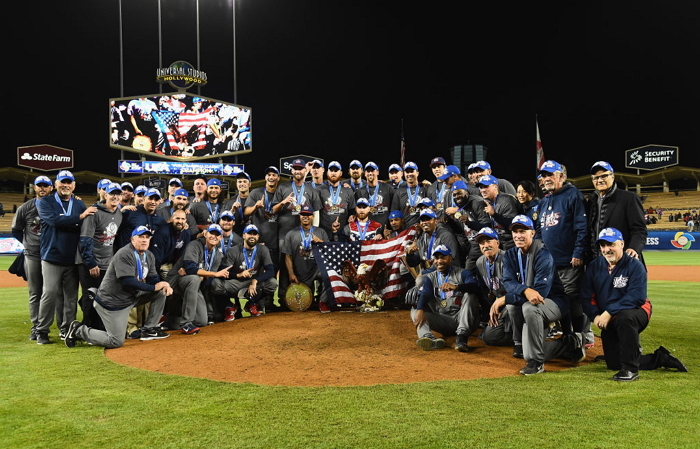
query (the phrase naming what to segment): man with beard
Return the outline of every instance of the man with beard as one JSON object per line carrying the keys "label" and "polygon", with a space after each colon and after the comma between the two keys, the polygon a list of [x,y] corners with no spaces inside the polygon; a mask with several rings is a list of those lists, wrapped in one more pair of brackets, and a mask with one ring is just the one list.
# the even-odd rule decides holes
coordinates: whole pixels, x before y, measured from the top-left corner
{"label": "man with beard", "polygon": [[136,210],[136,207],[143,204],[145,199],[145,193],[149,190],[146,186],[142,185],[138,185],[138,186],[134,188],[134,202],[130,205],[126,205],[122,206],[122,210]]}
{"label": "man with beard", "polygon": [[369,201],[369,208],[370,218],[383,226],[386,224],[392,201],[392,196],[395,191],[387,184],[379,181],[379,173],[377,164],[370,161],[365,166],[365,171],[366,185],[356,190],[355,193],[356,199],[365,198]]}
{"label": "man with beard", "polygon": [[37,204],[38,213],[42,223],[40,239],[40,249],[42,273],[44,285],[51,287],[43,289],[39,307],[38,323],[36,327],[37,344],[50,344],[48,334],[56,313],[58,326],[61,338],[65,338],[68,327],[76,317],[78,300],[78,271],[76,263],[76,256],[80,234],[80,227],[82,220],[95,213],[97,209],[93,206],[88,207],[73,195],[75,180],[71,171],[61,170],[56,177],[56,193],[42,197]]}
{"label": "man with beard", "polygon": [[251,223],[255,225],[258,229],[260,243],[264,244],[268,249],[276,272],[278,271],[280,262],[277,218],[277,214],[273,211],[275,193],[278,187],[279,181],[279,171],[275,166],[270,166],[265,169],[265,185],[252,190],[245,203],[245,215],[251,217]]}
{"label": "man with beard", "polygon": [[251,179],[249,175],[245,172],[239,172],[236,176],[237,195],[231,198],[224,203],[224,209],[232,212],[235,219],[234,232],[239,236],[241,236],[243,229],[246,227],[250,220],[248,214],[245,214],[245,207],[247,199],[250,193]]}
{"label": "man with beard", "polygon": [[151,241],[150,250],[154,255],[157,267],[162,278],[164,279],[174,263],[179,259],[185,248],[192,239],[190,231],[187,226],[187,215],[183,209],[177,209],[172,214],[166,226],[161,226],[154,234]]}
{"label": "man with beard", "polygon": [[121,184],[122,194],[121,199],[118,207],[121,209],[122,207],[131,205],[134,198],[134,188],[132,184],[128,182],[124,182]]}
{"label": "man with beard", "polygon": [[[224,321],[233,321],[240,309],[239,298],[239,293],[242,289],[246,289],[243,297],[248,300],[244,308],[251,316],[256,317],[265,313],[267,305],[272,305],[274,292],[277,288],[274,267],[268,250],[265,245],[258,244],[259,236],[258,228],[254,225],[248,225],[243,232],[243,244],[229,249],[225,253],[224,265],[232,267],[230,272],[229,279],[214,279],[212,287],[212,294],[219,296],[226,296],[226,305],[224,309]],[[228,298],[234,298],[233,302]]]}
{"label": "man with beard", "polygon": [[466,293],[478,290],[476,281],[469,270],[462,269],[454,265],[452,252],[448,246],[441,244],[436,246],[432,252],[432,256],[436,269],[423,277],[422,281],[419,285],[417,279],[418,299],[415,308],[411,308],[411,319],[416,328],[418,336],[416,343],[420,348],[426,351],[445,347],[445,339],[434,337],[433,330],[439,332],[443,337],[456,335],[455,349],[460,352],[469,352],[468,337],[477,329],[479,324],[478,303],[475,295]]}
{"label": "man with beard", "polygon": [[327,173],[328,183],[317,188],[322,206],[320,213],[319,227],[325,230],[329,236],[333,234],[333,227],[337,225],[338,229],[342,229],[348,223],[348,219],[355,207],[355,192],[350,188],[343,185],[341,181],[342,173],[342,167],[338,161],[333,161],[328,164],[328,169]]}
{"label": "man with beard", "polygon": [[173,294],[170,285],[158,277],[154,258],[148,249],[152,232],[145,226],[140,226],[132,231],[131,242],[116,252],[110,263],[99,289],[91,289],[90,293],[94,300],[94,306],[104,325],[105,330],[92,329],[78,321],[73,321],[67,331],[65,343],[68,348],[74,347],[77,341],[84,341],[89,344],[109,348],[118,348],[124,345],[126,324],[130,310],[140,305],[150,304],[150,312],[140,333],[140,339],[146,341],[166,338],[170,336],[157,327],[168,295]]}
{"label": "man with beard", "polygon": [[[420,227],[423,233],[418,237],[406,248],[407,260],[408,265],[412,267],[420,266],[424,275],[426,271],[433,271],[432,264],[433,260],[432,255],[436,246],[443,245],[452,249],[450,255],[453,265],[461,267],[461,260],[459,256],[458,245],[455,237],[453,233],[438,224],[437,216],[432,209],[426,208],[421,212],[420,219]],[[418,285],[418,279],[415,284]]]}
{"label": "man with beard", "polygon": [[370,204],[368,199],[364,198],[359,198],[356,203],[355,214],[355,220],[349,223],[348,222],[341,231],[339,222],[333,222],[333,236],[335,241],[353,241],[378,240],[382,240],[382,225],[378,222],[371,219],[369,215],[370,209]]}
{"label": "man with beard", "polygon": [[[166,205],[163,203],[157,207],[156,212],[161,217],[167,222],[169,222],[175,211],[180,210],[185,213],[187,228],[190,232],[194,232],[195,236],[198,233],[196,220],[192,214],[188,212],[189,200],[187,191],[183,188],[179,188],[173,192],[172,200],[170,205]],[[151,251],[153,251],[153,247],[158,241],[157,235],[154,235],[154,240],[151,245]],[[158,259],[157,254],[155,259]]]}
{"label": "man with beard", "polygon": [[29,199],[18,208],[13,219],[11,228],[13,237],[23,244],[24,251],[24,267],[28,286],[29,300],[29,315],[32,326],[29,339],[35,341],[37,337],[36,329],[39,318],[39,308],[43,287],[43,278],[41,268],[40,244],[41,226],[37,205],[41,199],[51,194],[53,187],[51,179],[43,175],[35,177],[34,184],[35,198]]}
{"label": "man with beard", "polygon": [[350,178],[344,181],[347,187],[351,187],[354,192],[366,185],[362,178],[363,172],[363,167],[362,163],[358,160],[353,160],[349,165],[349,172]]}
{"label": "man with beard", "polygon": [[574,363],[582,361],[585,357],[583,334],[566,334],[556,340],[546,341],[547,324],[560,320],[568,313],[569,305],[564,288],[558,276],[551,254],[542,241],[535,239],[534,223],[525,215],[517,215],[510,226],[515,246],[505,252],[503,263],[503,283],[507,293],[495,299],[490,311],[490,325],[496,326],[501,315],[501,310],[507,303],[508,313],[514,325],[513,337],[516,341],[521,334],[523,356],[527,364],[519,373],[528,376],[544,372],[544,362],[556,358],[564,356]]}
{"label": "man with beard", "polygon": [[519,205],[517,199],[512,195],[504,193],[500,193],[498,185],[500,181],[491,175],[487,175],[481,177],[477,183],[483,198],[484,210],[488,215],[491,223],[491,227],[499,234],[499,238],[503,249],[507,250],[513,246],[512,238],[509,231],[509,227],[514,217],[518,215]]}
{"label": "man with beard", "polygon": [[82,291],[80,302],[83,313],[83,324],[96,329],[103,329],[103,324],[93,306],[93,299],[89,297],[88,292],[89,288],[99,288],[114,253],[114,241],[123,218],[118,206],[122,195],[121,186],[116,183],[110,183],[105,189],[105,200],[94,205],[97,209],[95,213],[82,221],[79,245],[79,259],[83,260],[79,267],[79,278]]}
{"label": "man with beard", "polygon": [[652,307],[647,295],[647,271],[641,262],[625,251],[625,244],[622,233],[614,228],[606,228],[600,231],[597,242],[601,255],[588,265],[582,288],[583,306],[590,320],[601,329],[601,336],[607,369],[620,370],[611,378],[616,381],[631,381],[638,380],[638,370],[652,370],[659,367],[674,368],[682,372],[687,372],[687,368],[665,348],[661,346],[652,354],[641,355],[639,334],[646,328],[651,317]]}
{"label": "man with beard", "polygon": [[[195,218],[199,232],[196,234],[196,238],[202,238],[209,225],[218,223],[220,214],[224,209],[223,205],[224,201],[221,186],[221,181],[215,178],[213,178],[207,181],[207,186],[205,198],[197,202],[193,202],[190,206],[190,212]],[[196,233],[192,231],[193,235]]]}
{"label": "man with beard", "polygon": [[426,196],[425,190],[420,184],[418,180],[419,176],[418,166],[413,162],[408,161],[404,166],[404,175],[407,183],[394,191],[393,196],[391,210],[401,210],[404,216],[405,226],[408,228],[418,223],[420,211],[418,205],[422,198]]}
{"label": "man with beard", "polygon": [[207,303],[204,296],[210,293],[213,278],[229,278],[229,267],[222,265],[223,255],[218,248],[223,231],[218,224],[211,224],[204,231],[204,238],[191,241],[185,249],[184,253],[167,274],[167,281],[173,287],[173,292],[181,302],[180,316],[176,316],[177,303],[175,297],[165,322],[167,327],[171,329],[181,329],[182,333],[192,335],[198,333],[201,327],[206,326],[209,322]]}
{"label": "man with beard", "polygon": [[478,231],[483,228],[490,225],[490,220],[483,207],[483,198],[474,196],[469,193],[467,185],[462,180],[454,182],[451,188],[451,200],[449,206],[445,208],[446,225],[454,234],[459,244],[460,252],[466,256],[465,268],[472,270],[475,266],[476,261],[481,255],[478,244],[475,240]]}

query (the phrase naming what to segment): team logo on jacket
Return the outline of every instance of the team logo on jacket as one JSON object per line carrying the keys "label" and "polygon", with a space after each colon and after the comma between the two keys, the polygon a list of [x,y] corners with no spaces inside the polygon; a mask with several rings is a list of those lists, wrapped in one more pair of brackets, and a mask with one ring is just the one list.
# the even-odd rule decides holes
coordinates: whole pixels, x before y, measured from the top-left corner
{"label": "team logo on jacket", "polygon": [[613,280],[613,287],[616,288],[624,288],[627,286],[629,278],[627,277],[620,276],[618,277],[614,277]]}
{"label": "team logo on jacket", "polygon": [[545,214],[542,218],[542,225],[545,227],[550,227],[555,226],[559,224],[559,220],[561,216],[561,212],[553,212],[549,214]]}

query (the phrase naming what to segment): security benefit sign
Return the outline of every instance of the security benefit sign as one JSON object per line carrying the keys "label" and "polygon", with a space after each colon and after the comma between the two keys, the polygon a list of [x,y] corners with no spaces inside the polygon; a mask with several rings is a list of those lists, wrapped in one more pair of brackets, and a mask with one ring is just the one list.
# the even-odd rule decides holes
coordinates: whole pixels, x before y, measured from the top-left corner
{"label": "security benefit sign", "polygon": [[652,145],[645,146],[626,150],[626,168],[645,170],[655,170],[679,164],[679,148],[674,146]]}
{"label": "security benefit sign", "polygon": [[31,146],[17,147],[17,165],[44,171],[67,169],[73,168],[74,159],[73,156],[73,150],[63,148],[50,145],[35,145]]}

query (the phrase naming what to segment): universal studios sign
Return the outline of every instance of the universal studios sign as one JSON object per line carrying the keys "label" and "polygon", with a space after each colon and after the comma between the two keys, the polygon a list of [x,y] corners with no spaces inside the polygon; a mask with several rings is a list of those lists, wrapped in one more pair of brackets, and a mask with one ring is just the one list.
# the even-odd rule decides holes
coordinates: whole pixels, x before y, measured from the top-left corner
{"label": "universal studios sign", "polygon": [[195,69],[190,63],[183,61],[176,61],[168,67],[157,69],[156,76],[156,81],[162,84],[168,83],[174,88],[183,91],[188,89],[195,85],[202,86],[207,84],[207,76],[205,72]]}
{"label": "universal studios sign", "polygon": [[652,145],[645,146],[626,150],[626,168],[642,170],[655,170],[679,164],[679,148],[674,146]]}

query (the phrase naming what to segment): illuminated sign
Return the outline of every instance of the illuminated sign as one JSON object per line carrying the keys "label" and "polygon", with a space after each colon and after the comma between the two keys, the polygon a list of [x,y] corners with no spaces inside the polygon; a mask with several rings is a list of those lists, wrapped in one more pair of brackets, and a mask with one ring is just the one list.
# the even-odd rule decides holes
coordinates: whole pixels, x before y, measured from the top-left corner
{"label": "illuminated sign", "polygon": [[176,61],[168,67],[156,69],[156,81],[162,84],[166,83],[170,84],[173,88],[180,90],[186,90],[195,85],[201,86],[207,84],[207,76],[205,72],[196,69],[189,63],[185,61]]}
{"label": "illuminated sign", "polygon": [[674,146],[652,145],[645,146],[626,150],[626,161],[625,168],[644,170],[655,170],[679,164],[679,148]]}
{"label": "illuminated sign", "polygon": [[121,173],[128,173],[141,174],[146,173],[176,175],[182,175],[182,176],[199,174],[212,175],[234,176],[246,170],[244,164],[238,164],[195,162],[150,161],[130,161],[122,160],[118,162],[118,171]]}
{"label": "illuminated sign", "polygon": [[43,171],[68,169],[73,167],[73,151],[66,149],[50,145],[36,145],[32,146],[17,147],[17,165],[30,168],[38,169]]}

